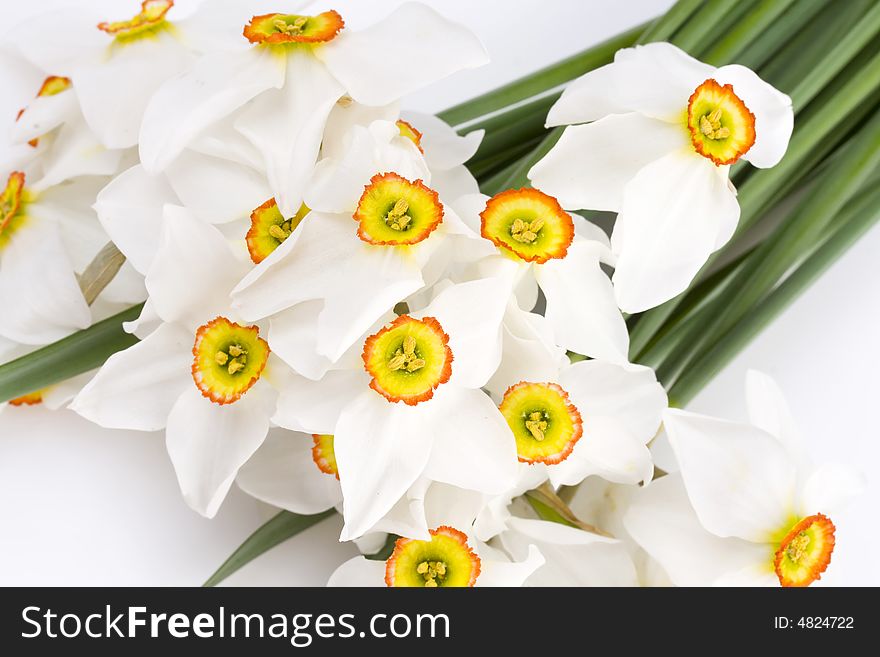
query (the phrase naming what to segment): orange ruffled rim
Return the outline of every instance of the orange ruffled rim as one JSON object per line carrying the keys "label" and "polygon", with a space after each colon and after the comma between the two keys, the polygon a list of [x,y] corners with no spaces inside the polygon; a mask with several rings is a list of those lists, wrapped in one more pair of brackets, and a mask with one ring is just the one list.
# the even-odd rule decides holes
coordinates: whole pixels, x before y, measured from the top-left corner
{"label": "orange ruffled rim", "polygon": [[[192,377],[202,396],[219,405],[226,405],[236,402],[247,392],[251,389],[260,378],[268,362],[269,345],[266,341],[258,336],[260,330],[255,326],[245,327],[229,320],[223,316],[219,316],[198,328],[192,352],[194,359],[191,368]],[[221,395],[216,392],[204,381],[199,364],[199,348],[203,339],[208,335],[213,328],[224,324],[228,326],[253,331],[256,335],[256,340],[265,348],[267,356],[262,362],[251,378],[232,395]]]}
{"label": "orange ruffled rim", "polygon": [[243,34],[248,41],[255,44],[311,43],[320,43],[332,41],[345,26],[342,16],[336,10],[330,10],[313,17],[323,19],[326,24],[324,29],[313,34],[303,35],[292,35],[279,32],[268,34],[259,28],[260,23],[275,16],[285,16],[281,13],[275,13],[253,16],[250,22],[244,27]]}
{"label": "orange ruffled rim", "polygon": [[[481,572],[481,559],[468,544],[466,534],[450,526],[443,525],[428,531],[432,537],[441,534],[453,539],[465,548],[473,566],[467,586],[473,588]],[[386,564],[385,582],[388,587],[395,587],[397,560],[407,547],[414,542],[422,542],[415,539],[401,537],[396,540],[394,549]]]}
{"label": "orange ruffled rim", "polygon": [[[835,544],[835,533],[836,529],[832,521],[822,513],[805,517],[791,529],[782,541],[774,556],[774,569],[782,587],[805,587],[820,579],[822,574],[827,568],[830,563],[832,554]],[[782,565],[786,554],[786,550],[792,541],[799,533],[808,529],[815,524],[824,541],[823,548],[815,562],[809,565],[807,577],[797,580],[789,578],[784,572]]]}
{"label": "orange ruffled rim", "polygon": [[[720,85],[715,79],[709,78],[697,87],[688,100],[688,129],[691,135],[691,141],[694,148],[698,153],[720,166],[733,164],[741,158],[754,144],[756,139],[755,122],[755,116],[744,103],[735,93],[732,84]],[[693,115],[693,110],[695,103],[703,93],[709,92],[721,97],[736,110],[745,127],[746,133],[738,138],[742,145],[733,149],[730,156],[721,158],[705,149],[705,139],[698,127]]]}
{"label": "orange ruffled rim", "polygon": [[[164,20],[167,13],[174,5],[174,0],[142,0],[140,13],[129,20],[123,21],[104,21],[96,25],[98,29],[112,35],[123,35],[137,31],[143,30],[151,26],[157,25]],[[160,14],[153,18],[148,18],[148,7],[153,4],[161,4],[165,5]]]}
{"label": "orange ruffled rim", "polygon": [[544,383],[538,384],[522,381],[509,387],[505,393],[499,408],[503,414],[505,404],[511,394],[520,389],[528,386],[539,385],[553,391],[559,395],[572,422],[573,432],[562,451],[552,456],[533,459],[524,457],[518,453],[517,457],[519,462],[530,464],[543,463],[547,465],[559,464],[568,458],[576,445],[583,435],[583,424],[582,417],[578,409],[570,400],[569,394],[556,383]]}
{"label": "orange ruffled rim", "polygon": [[[361,240],[372,245],[385,246],[401,246],[412,245],[425,240],[435,231],[442,221],[444,216],[444,209],[437,192],[425,185],[421,179],[411,181],[392,171],[374,175],[365,189],[352,216],[359,224],[357,234]],[[385,240],[380,239],[369,234],[367,227],[374,217],[370,217],[366,209],[370,195],[384,183],[401,183],[420,194],[425,202],[431,202],[433,216],[428,223],[410,237],[404,237]]]}

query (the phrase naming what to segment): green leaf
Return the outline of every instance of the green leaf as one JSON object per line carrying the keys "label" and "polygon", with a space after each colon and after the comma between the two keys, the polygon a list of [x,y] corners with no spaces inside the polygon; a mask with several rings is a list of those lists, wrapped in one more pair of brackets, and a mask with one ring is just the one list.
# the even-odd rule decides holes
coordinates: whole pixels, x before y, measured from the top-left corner
{"label": "green leaf", "polygon": [[[713,32],[716,27],[720,27],[723,20],[743,2],[750,4],[753,0],[739,0],[739,2],[728,2],[721,0],[716,0],[708,2],[704,2],[694,15],[690,17],[680,30],[670,39],[672,43],[688,53],[694,53],[699,52],[701,46]],[[733,21],[727,23],[728,28],[732,27]]]}
{"label": "green leaf", "polygon": [[[753,9],[731,28],[725,30],[723,37],[714,44],[702,59],[709,64],[718,65],[731,61],[743,51],[744,44],[752,41],[772,24],[780,22],[780,18],[795,0],[760,0]],[[723,23],[729,22],[731,18],[725,18],[721,25],[729,27]]]}
{"label": "green leaf", "polygon": [[703,3],[703,0],[678,0],[666,13],[654,21],[651,25],[638,39],[638,44],[643,44],[658,41],[666,41],[690,18]]}
{"label": "green leaf", "polygon": [[122,327],[123,322],[132,321],[138,317],[143,308],[139,305],[97,323],[62,340],[0,366],[0,403],[38,390],[101,366],[112,354],[132,346],[138,341],[136,337],[125,332]]}
{"label": "green leaf", "polygon": [[244,541],[241,545],[217,570],[202,586],[212,588],[251,561],[267,551],[324,519],[336,514],[335,509],[330,509],[321,513],[313,515],[300,515],[285,511],[279,513],[260,527]]}

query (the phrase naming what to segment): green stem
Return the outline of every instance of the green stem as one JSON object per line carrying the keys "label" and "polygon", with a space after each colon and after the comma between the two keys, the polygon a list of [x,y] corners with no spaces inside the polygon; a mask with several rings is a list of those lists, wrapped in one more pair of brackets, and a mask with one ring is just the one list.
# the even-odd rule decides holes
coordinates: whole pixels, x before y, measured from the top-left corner
{"label": "green stem", "polygon": [[667,12],[653,22],[638,39],[637,43],[642,44],[658,41],[665,41],[681,27],[695,12],[703,4],[703,0],[678,0]]}
{"label": "green stem", "polygon": [[709,64],[717,65],[731,61],[741,53],[744,48],[743,44],[752,42],[766,29],[777,21],[780,16],[789,9],[794,0],[760,0],[755,7],[741,20],[733,27],[725,32],[723,37],[715,43],[702,59]]}
{"label": "green stem", "polygon": [[753,70],[759,70],[775,55],[802,32],[806,26],[810,25],[821,11],[831,5],[825,0],[797,0],[787,11],[783,19],[775,21],[769,26],[746,48],[741,48],[736,57],[737,63]]}
{"label": "green stem", "polygon": [[[735,9],[738,3],[719,0],[713,0],[702,4],[696,13],[672,37],[671,42],[686,52],[692,53],[697,52],[704,41],[722,21],[729,12]],[[661,36],[660,40],[669,39],[669,34],[665,38]]]}
{"label": "green stem", "polygon": [[139,340],[123,330],[122,323],[137,319],[143,305],[129,309],[95,324],[89,328],[0,366],[0,403],[44,388],[101,366],[111,355],[135,344]]}

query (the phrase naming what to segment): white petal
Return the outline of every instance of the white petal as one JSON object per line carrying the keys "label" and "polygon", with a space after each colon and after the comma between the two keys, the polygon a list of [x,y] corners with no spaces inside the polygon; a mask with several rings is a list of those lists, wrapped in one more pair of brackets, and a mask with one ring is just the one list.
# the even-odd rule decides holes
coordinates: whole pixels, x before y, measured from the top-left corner
{"label": "white petal", "polygon": [[285,83],[281,89],[268,91],[255,99],[235,121],[235,128],[246,136],[264,157],[268,181],[283,214],[290,217],[299,210],[307,182],[316,162],[327,117],[344,90],[312,53],[311,49],[294,49],[288,53]]}
{"label": "white petal", "polygon": [[158,249],[161,235],[162,211],[165,204],[179,201],[163,175],[149,175],[141,165],[136,165],[113,179],[97,196],[94,207],[100,221],[110,237],[139,273],[146,274]]}
{"label": "white petal", "polygon": [[356,539],[358,543],[366,537],[378,532],[384,534],[394,534],[418,540],[430,540],[429,527],[425,515],[425,496],[429,489],[434,487],[430,481],[422,477],[415,482],[407,491],[405,495],[398,500],[388,513],[383,516],[370,530],[371,534],[367,534],[360,539]]}
{"label": "white petal", "polygon": [[338,102],[331,111],[326,123],[324,137],[321,148],[321,158],[343,159],[349,150],[351,134],[356,126],[367,127],[377,120],[386,121],[394,123],[400,115],[399,103],[395,102],[383,106],[373,107],[352,101],[342,103]]}
{"label": "white petal", "polygon": [[343,410],[362,392],[369,389],[369,377],[362,368],[358,370],[334,370],[327,373],[321,380],[315,381],[293,374],[279,387],[279,396],[277,410],[272,422],[287,428],[308,433],[333,434],[337,423]]}
{"label": "white petal", "polygon": [[53,74],[68,70],[70,66],[105,48],[112,38],[95,28],[96,23],[101,20],[100,14],[95,11],[93,3],[88,6],[57,8],[50,14],[39,12],[7,31],[6,38],[26,59],[45,72]]}
{"label": "white petal", "polygon": [[475,130],[461,136],[448,124],[437,116],[416,112],[402,112],[402,118],[408,122],[423,135],[420,143],[429,166],[432,170],[441,171],[449,170],[468,161],[476,153],[485,134],[485,130]]}
{"label": "white petal", "polygon": [[529,586],[636,586],[638,582],[635,568],[624,544],[577,529],[545,521],[520,518],[511,518],[511,530],[502,534],[501,540],[505,548],[515,557],[520,556],[532,544],[536,544],[547,561],[528,581]]}
{"label": "white petal", "polygon": [[152,303],[148,297],[139,316],[134,320],[122,324],[124,330],[128,333],[135,335],[139,340],[143,340],[160,326],[164,323],[156,313]]}
{"label": "white petal", "polygon": [[772,550],[769,545],[752,543],[736,538],[721,538],[705,530],[691,507],[681,479],[678,475],[669,475],[638,491],[624,517],[624,525],[635,541],[663,566],[673,583],[678,586],[711,586],[721,577],[761,563],[772,569]]}
{"label": "white petal", "polygon": [[375,121],[367,127],[353,126],[346,142],[346,153],[338,159],[327,158],[321,161],[315,169],[313,176],[309,183],[305,199],[306,206],[318,211],[350,214],[355,210],[366,186],[377,173],[394,172],[410,180],[420,179],[430,184],[430,173],[423,157],[414,144],[408,139],[400,136],[398,127],[393,123],[386,121]]}
{"label": "white petal", "polygon": [[166,444],[184,499],[188,505],[202,515],[210,518],[215,515],[233,482],[239,469],[263,443],[269,429],[269,402],[272,396],[263,394],[259,383],[235,403],[221,406],[205,398],[195,386],[188,387],[180,396],[169,414],[166,430]]}
{"label": "white petal", "polygon": [[284,80],[285,60],[269,49],[252,48],[244,51],[226,52],[208,55],[200,59],[190,71],[168,81],[156,92],[145,111],[140,133],[140,156],[145,169],[154,173],[162,170],[204,129],[237,109],[269,88],[280,88]]}
{"label": "white petal", "polygon": [[75,271],[82,272],[91,262],[100,249],[104,247],[108,240],[92,207],[95,197],[107,179],[89,176],[84,176],[38,193],[38,200],[27,207],[28,215],[43,226],[54,224],[57,228],[65,249]]}
{"label": "white petal", "polygon": [[432,447],[431,427],[436,420],[432,412],[430,401],[413,407],[390,403],[372,390],[367,390],[344,409],[336,426],[334,444],[344,499],[344,516],[346,522],[341,540],[350,540],[366,532],[384,515],[388,512],[425,469]]}
{"label": "white petal", "polygon": [[144,283],[144,277],[133,268],[127,259],[113,278],[100,294],[98,299],[105,302],[115,304],[124,304],[128,306],[143,302],[147,297],[147,292]]}
{"label": "white petal", "polygon": [[[479,186],[477,181],[466,166],[462,165],[446,170],[434,170],[431,175],[431,188],[438,192],[439,196],[443,199],[456,199],[462,196],[475,194],[479,194]],[[447,212],[450,207],[446,205]],[[445,222],[448,217],[444,217]]]}
{"label": "white petal", "polygon": [[670,154],[642,168],[625,188],[623,204],[612,235],[612,244],[618,259],[613,279],[619,307],[629,313],[640,312],[663,303],[685,290],[711,253],[720,246],[717,242],[719,234],[729,234],[730,227],[739,220],[739,206],[724,173],[708,160],[692,152],[683,151]]}
{"label": "white petal", "polygon": [[182,204],[200,219],[208,223],[219,224],[249,217],[252,211],[273,196],[263,174],[248,166],[225,159],[202,155],[190,150],[186,150],[166,168],[167,179]]}
{"label": "white petal", "polygon": [[569,362],[564,349],[555,344],[553,334],[548,323],[543,316],[523,311],[511,300],[508,305],[502,330],[503,356],[500,365],[486,386],[493,394],[498,402],[510,386],[522,381],[542,382],[555,380],[561,367]]}
{"label": "white petal", "polygon": [[335,361],[379,318],[401,300],[422,287],[422,279],[417,262],[403,257],[396,249],[366,244],[356,236],[356,223],[349,217],[312,212],[302,222],[292,236],[246,276],[233,292],[235,305],[247,320],[261,319],[303,302],[318,299],[325,299],[325,305],[319,317],[318,352]]}
{"label": "white petal", "polygon": [[0,335],[20,343],[40,345],[56,341],[76,330],[88,327],[91,322],[91,314],[78,285],[73,266],[54,222],[33,220],[17,228],[0,251],[0,307],[4,308],[0,316]]}
{"label": "white petal", "polygon": [[412,315],[419,318],[427,316],[436,318],[449,336],[449,346],[453,354],[452,376],[450,382],[455,385],[478,389],[488,380],[497,368],[501,358],[501,325],[510,292],[509,283],[501,277],[487,278],[451,286],[442,292],[425,308]]}
{"label": "white petal", "polygon": [[68,405],[69,403],[95,375],[97,371],[93,370],[76,376],[56,384],[54,384],[43,390],[41,394],[43,405],[50,410],[58,410]]}
{"label": "white petal", "polygon": [[229,314],[229,293],[247,270],[247,266],[236,259],[224,238],[216,228],[194,217],[182,207],[169,205],[164,208],[162,243],[146,276],[146,286],[156,312],[165,322],[178,321],[194,329],[218,315]]}
{"label": "white petal", "polygon": [[547,118],[547,127],[593,121],[609,114],[637,111],[651,117],[676,123],[687,109],[689,97],[702,82],[711,77],[715,69],[692,58],[681,50],[667,43],[653,43],[617,51],[614,62],[588,73],[571,83],[551,109]]}
{"label": "white petal", "polygon": [[795,467],[786,451],[772,436],[755,427],[671,409],[664,412],[664,425],[677,458],[689,497],[704,528],[721,537],[733,536],[756,542],[768,541],[772,534],[783,528],[793,512],[796,481]]}
{"label": "white petal", "polygon": [[322,472],[312,458],[313,439],[310,435],[272,429],[262,445],[240,469],[236,478],[237,485],[248,494],[269,504],[299,514],[316,514],[331,508],[342,501],[341,489],[335,476]]}
{"label": "white petal", "polygon": [[369,105],[385,105],[419,89],[461,70],[480,66],[488,62],[488,56],[476,36],[466,28],[445,18],[429,7],[418,3],[406,3],[379,22],[361,31],[343,33],[320,49],[316,53],[356,101]]}
{"label": "white petal", "polygon": [[608,481],[625,484],[637,484],[644,481],[650,481],[653,473],[653,466],[651,454],[644,442],[632,434],[623,422],[613,417],[596,416],[584,419],[583,435],[568,458],[559,464],[548,467],[551,482],[555,486],[580,484],[588,475],[597,475]]}
{"label": "white petal", "polygon": [[515,485],[518,469],[515,442],[507,423],[496,406],[482,390],[468,390],[448,384],[437,390],[432,400],[434,424],[421,430],[434,434],[433,449],[424,476],[468,490],[473,490],[491,494],[500,494]]}
{"label": "white petal", "polygon": [[182,72],[191,63],[191,55],[172,35],[163,33],[154,38],[133,40],[120,47],[109,47],[109,55],[87,65],[75,68],[71,77],[85,120],[101,142],[108,148],[118,149],[136,146],[144,112],[154,93],[168,79]]}
{"label": "white petal", "polygon": [[424,495],[424,514],[427,525],[432,528],[445,525],[457,528],[463,531],[471,527],[475,518],[483,508],[484,496],[478,492],[440,483],[430,483]]}
{"label": "white petal", "polygon": [[362,556],[357,556],[347,561],[337,568],[331,576],[327,584],[328,587],[382,587],[386,585],[384,580],[386,565],[384,561],[369,560]]}
{"label": "white petal", "polygon": [[53,138],[52,145],[43,162],[44,174],[34,186],[35,189],[44,189],[78,176],[108,176],[117,173],[124,152],[117,150],[110,150],[104,147],[90,130],[86,128],[81,119],[75,119],[60,128]]}
{"label": "white petal", "polygon": [[569,394],[571,400],[581,413],[585,426],[589,425],[593,417],[601,416],[613,418],[620,422],[635,439],[645,444],[653,438],[660,426],[662,412],[667,407],[667,397],[663,388],[657,381],[655,373],[649,368],[633,364],[619,365],[596,360],[578,362],[564,369],[559,375],[559,383]]}
{"label": "white petal", "polygon": [[614,362],[627,362],[629,341],[626,325],[614,299],[614,293],[611,282],[600,266],[601,246],[594,242],[576,240],[571,245],[566,256],[561,259],[552,259],[535,268],[535,275],[547,301],[546,316],[554,331],[558,344],[577,353]]}
{"label": "white petal", "polygon": [[811,515],[817,513],[832,514],[841,510],[854,498],[864,494],[867,487],[867,479],[863,473],[850,466],[840,464],[830,463],[823,465],[816,469],[806,481],[800,497],[799,510],[801,515]]}
{"label": "white petal", "polygon": [[537,547],[529,545],[527,556],[522,561],[514,562],[508,562],[489,560],[482,561],[480,574],[475,585],[481,587],[520,587],[537,570],[545,564],[545,558]]}
{"label": "white petal", "polygon": [[619,211],[622,205],[625,186],[641,168],[669,153],[689,145],[686,131],[681,126],[650,118],[638,113],[608,115],[590,124],[567,127],[559,141],[527,174],[535,187],[555,197],[566,209],[582,209]]}
{"label": "white petal", "polygon": [[152,431],[164,428],[171,409],[184,389],[195,388],[191,372],[193,336],[174,324],[163,324],[142,341],[110,357],[95,376],[74,399],[71,408],[80,415],[103,427]]}
{"label": "white petal", "polygon": [[10,138],[13,143],[23,143],[42,136],[66,122],[75,118],[79,112],[76,94],[68,90],[54,95],[34,98],[28,105],[10,128]]}
{"label": "white petal", "polygon": [[762,429],[776,438],[788,451],[800,470],[805,473],[813,468],[805,448],[804,442],[783,394],[773,379],[766,374],[755,370],[748,370],[746,377],[746,399],[750,423]]}
{"label": "white petal", "polygon": [[755,143],[743,157],[758,168],[774,167],[783,157],[787,149],[793,129],[794,120],[791,98],[764,81],[748,68],[740,65],[728,65],[717,69],[713,76],[720,84],[732,84],[735,93],[755,116]]}

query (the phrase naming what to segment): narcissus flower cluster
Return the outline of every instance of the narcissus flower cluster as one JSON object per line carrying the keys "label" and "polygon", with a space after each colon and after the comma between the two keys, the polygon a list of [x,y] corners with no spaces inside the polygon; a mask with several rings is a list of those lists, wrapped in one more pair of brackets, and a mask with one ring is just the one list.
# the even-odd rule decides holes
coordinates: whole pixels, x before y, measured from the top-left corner
{"label": "narcissus flower cluster", "polygon": [[[533,186],[484,196],[465,165],[481,144],[482,130],[461,135],[435,116],[399,111],[408,93],[488,60],[475,34],[418,3],[407,3],[370,26],[349,25],[343,8],[310,14],[306,2],[287,2],[266,14],[264,2],[205,0],[195,14],[178,21],[173,0],[148,0],[31,22],[14,31],[16,56],[34,73],[33,96],[15,119],[0,208],[0,354],[4,360],[63,337],[132,303],[145,302],[139,317],[125,328],[139,340],[78,381],[12,401],[21,406],[51,399],[103,427],[163,433],[185,503],[204,516],[213,518],[233,485],[265,503],[303,515],[336,508],[345,518],[340,540],[355,541],[366,555],[388,542],[391,554],[383,561],[357,557],[339,567],[329,584],[428,588],[543,584],[625,585],[747,583],[810,584],[826,570],[835,546],[834,505],[860,483],[849,471],[806,466],[770,380],[754,374],[749,381],[755,426],[730,423],[667,408],[667,396],[650,368],[631,363],[625,314],[657,305],[684,289],[710,254],[732,235],[739,212],[727,168],[740,158],[769,167],[783,156],[791,129],[790,101],[743,67],[710,68],[664,43],[619,52],[615,62],[572,83],[550,112],[547,125],[572,125],[530,175]],[[109,242],[126,258],[118,276],[94,298],[83,273]],[[521,497],[560,503],[565,486],[572,516],[563,524],[536,519]],[[655,469],[651,446],[669,438],[679,470],[667,474]],[[574,210],[619,211],[612,238]]]}

